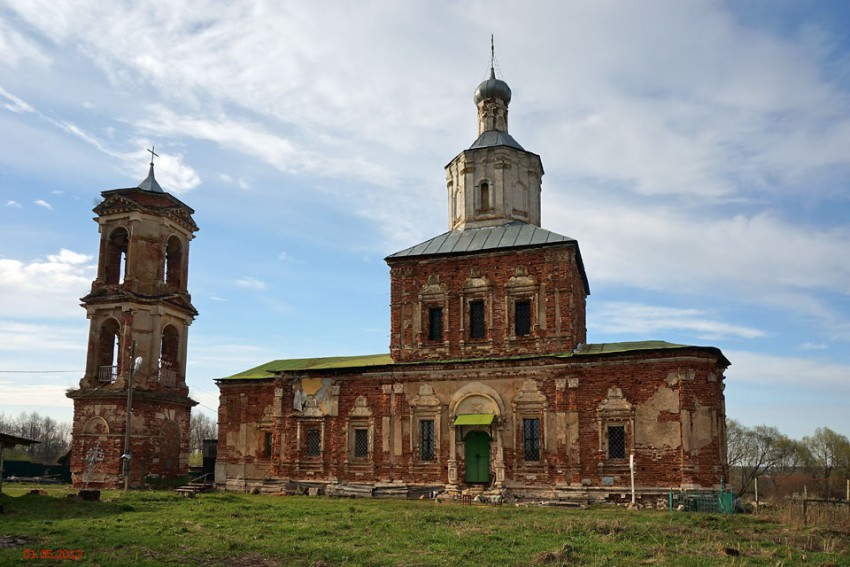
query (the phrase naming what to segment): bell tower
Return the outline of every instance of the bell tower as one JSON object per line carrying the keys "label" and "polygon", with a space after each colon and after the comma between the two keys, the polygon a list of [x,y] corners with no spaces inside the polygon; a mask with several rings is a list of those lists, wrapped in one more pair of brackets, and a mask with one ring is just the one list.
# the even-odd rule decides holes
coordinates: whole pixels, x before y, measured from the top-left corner
{"label": "bell tower", "polygon": [[198,228],[192,217],[194,210],[162,189],[154,176],[153,148],[149,174],[137,187],[102,191],[102,200],[93,210],[100,234],[98,269],[89,294],[80,299],[90,321],[86,371],[78,388],[67,393],[74,402],[74,416],[71,467],[75,486],[111,487],[124,484],[129,469],[129,485],[142,484],[146,477],[169,477],[187,473],[190,408],[198,403],[189,398],[186,380],[187,330],[198,313],[187,290],[189,244]]}
{"label": "bell tower", "polygon": [[457,156],[445,167],[449,205],[449,230],[498,226],[514,220],[541,227],[540,201],[543,167],[539,156],[524,149],[508,132],[508,109],[512,94],[507,82],[496,78],[494,53],[491,36],[491,62],[488,79],[479,84],[474,95],[478,118],[478,137],[472,145]]}

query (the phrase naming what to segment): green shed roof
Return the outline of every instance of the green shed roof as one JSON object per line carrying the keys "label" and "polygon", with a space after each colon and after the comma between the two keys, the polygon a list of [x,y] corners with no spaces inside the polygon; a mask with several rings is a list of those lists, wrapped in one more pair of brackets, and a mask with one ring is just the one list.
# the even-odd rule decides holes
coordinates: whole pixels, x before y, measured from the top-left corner
{"label": "green shed roof", "polygon": [[465,414],[457,416],[454,422],[454,425],[490,425],[493,421],[495,415],[491,413],[489,414]]}
{"label": "green shed roof", "polygon": [[714,352],[719,355],[726,365],[730,363],[716,347],[702,347],[676,344],[663,341],[638,341],[634,342],[602,343],[582,345],[576,352],[567,352],[555,354],[532,354],[503,357],[483,357],[475,359],[455,359],[427,360],[408,363],[395,363],[389,354],[377,354],[353,356],[292,359],[276,360],[218,380],[251,380],[272,378],[275,372],[351,369],[398,364],[412,365],[469,362],[489,360],[512,360],[536,358],[542,356],[552,356],[562,358],[626,353],[642,351],[684,349],[693,348]]}

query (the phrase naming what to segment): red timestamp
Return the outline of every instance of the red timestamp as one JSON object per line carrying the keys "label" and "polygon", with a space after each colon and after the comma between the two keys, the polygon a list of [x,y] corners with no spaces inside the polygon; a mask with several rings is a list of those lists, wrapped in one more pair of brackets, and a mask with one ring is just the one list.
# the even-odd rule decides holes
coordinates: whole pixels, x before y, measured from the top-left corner
{"label": "red timestamp", "polygon": [[23,559],[36,560],[70,560],[74,561],[83,559],[83,551],[79,549],[75,550],[71,549],[23,549]]}

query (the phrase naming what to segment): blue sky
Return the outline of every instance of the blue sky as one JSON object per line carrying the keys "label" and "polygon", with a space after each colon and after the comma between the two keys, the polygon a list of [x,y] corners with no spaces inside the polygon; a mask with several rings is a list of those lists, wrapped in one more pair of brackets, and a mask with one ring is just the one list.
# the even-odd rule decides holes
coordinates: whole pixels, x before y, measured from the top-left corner
{"label": "blue sky", "polygon": [[136,185],[146,176],[150,145],[157,148],[157,180],[194,209],[201,229],[190,249],[189,289],[200,315],[189,331],[188,382],[201,411],[214,415],[218,397],[213,380],[274,359],[388,352],[389,280],[383,257],[447,230],[444,165],[477,137],[473,90],[488,72],[489,34],[496,34],[497,71],[512,88],[510,132],[525,148],[542,156],[543,166],[543,227],[579,240],[589,278],[588,341],[656,340],[720,347],[733,363],[727,372],[727,414],[749,425],[768,424],[798,438],[823,425],[850,435],[850,29],[850,5],[842,2],[434,2],[230,2],[212,1],[111,2],[7,0],[0,13],[0,412],[36,411],[69,421],[73,410],[63,391],[78,384],[84,368],[88,323],[79,302],[93,279],[99,237],[91,209],[102,190]]}

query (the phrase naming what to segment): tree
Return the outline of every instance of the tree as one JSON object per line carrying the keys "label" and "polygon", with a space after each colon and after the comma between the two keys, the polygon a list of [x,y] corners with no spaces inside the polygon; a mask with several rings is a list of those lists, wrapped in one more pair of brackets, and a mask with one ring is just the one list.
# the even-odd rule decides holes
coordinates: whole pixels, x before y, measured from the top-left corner
{"label": "tree", "polygon": [[813,475],[822,479],[823,497],[831,498],[830,478],[836,473],[845,477],[850,473],[850,440],[845,436],[826,428],[817,428],[813,437],[804,437],[803,442],[810,450],[810,465]]}
{"label": "tree", "polygon": [[749,491],[755,478],[778,469],[787,464],[800,462],[801,457],[798,453],[799,444],[781,433],[774,427],[762,425],[751,428],[745,426],[734,420],[727,420],[727,457],[733,484],[737,484],[737,495],[740,496]]}
{"label": "tree", "polygon": [[38,441],[40,442],[29,446],[24,450],[33,462],[44,463],[53,463],[67,451],[70,445],[71,426],[67,423],[59,422],[48,416],[42,417],[36,412],[28,413],[23,411],[17,418],[7,417],[0,413],[0,430],[9,434]]}
{"label": "tree", "polygon": [[203,441],[206,439],[215,439],[217,436],[217,422],[200,412],[193,412],[190,419],[190,455],[202,453],[203,447]]}

